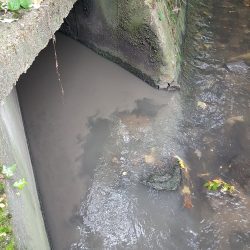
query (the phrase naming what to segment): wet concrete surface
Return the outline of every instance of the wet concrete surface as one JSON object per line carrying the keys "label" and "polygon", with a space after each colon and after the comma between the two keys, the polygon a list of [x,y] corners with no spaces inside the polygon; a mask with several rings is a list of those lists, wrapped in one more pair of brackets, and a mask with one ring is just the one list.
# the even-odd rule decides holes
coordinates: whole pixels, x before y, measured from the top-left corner
{"label": "wet concrete surface", "polygon": [[[181,91],[171,92],[155,90],[119,67],[95,54],[80,44],[60,34],[57,37],[57,46],[61,76],[65,95],[62,95],[56,74],[54,56],[51,44],[43,51],[27,74],[20,80],[18,90],[35,171],[48,230],[54,249],[233,249],[250,249],[250,160],[249,156],[250,124],[249,114],[250,102],[250,73],[248,56],[249,50],[249,8],[244,1],[223,0],[219,2],[215,1],[194,1],[189,7],[189,27],[185,50],[185,58],[182,75],[180,79]],[[188,209],[184,207],[180,188],[175,191],[157,191],[143,184],[143,179],[156,172],[161,173],[170,163],[175,154],[183,158],[189,168],[190,188],[193,208]],[[203,185],[207,181],[218,177],[236,186],[236,193],[232,195],[215,192],[208,192]]]}

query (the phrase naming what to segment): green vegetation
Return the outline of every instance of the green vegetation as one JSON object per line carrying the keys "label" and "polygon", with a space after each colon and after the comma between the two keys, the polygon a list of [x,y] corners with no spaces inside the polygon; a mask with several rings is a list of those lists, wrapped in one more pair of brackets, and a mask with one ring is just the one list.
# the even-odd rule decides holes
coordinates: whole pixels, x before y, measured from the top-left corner
{"label": "green vegetation", "polygon": [[[0,176],[0,249],[11,250],[17,249],[15,247],[14,235],[13,234],[11,223],[11,216],[8,210],[8,206],[7,199],[5,192],[6,192],[4,175],[2,174]],[[1,173],[4,173],[3,172],[3,167],[0,167]]]}
{"label": "green vegetation", "polygon": [[19,180],[14,182],[13,187],[14,187],[20,190],[24,190],[22,189],[28,184],[24,178],[23,178]]}
{"label": "green vegetation", "polygon": [[2,170],[3,171],[1,171],[3,175],[7,178],[11,178],[13,176],[16,169],[16,164],[12,164],[11,166],[7,166],[3,165]]}
{"label": "green vegetation", "polygon": [[219,179],[210,180],[205,183],[204,186],[205,187],[209,190],[212,191],[216,191],[221,190],[219,191],[233,193],[235,191],[235,187],[234,186],[223,181],[222,179],[218,178]]}
{"label": "green vegetation", "polygon": [[[183,5],[187,3],[186,2],[182,0],[156,0],[156,2],[161,3],[163,4],[161,9],[159,10],[158,11],[159,20],[161,21],[165,19],[167,14],[168,19],[171,20],[172,23],[177,24],[178,19],[178,15]],[[160,5],[157,6],[160,7]]]}
{"label": "green vegetation", "polygon": [[24,9],[28,9],[31,8],[32,4],[32,0],[8,0],[6,1],[0,1],[0,9],[6,11],[17,11],[22,8]]}
{"label": "green vegetation", "polygon": [[11,23],[20,19],[25,12],[26,11],[32,9],[30,8],[37,9],[38,9],[42,0],[0,0],[0,22],[5,23]]}
{"label": "green vegetation", "polygon": [[[24,177],[20,179],[15,181],[11,180],[14,176],[16,169],[16,164],[11,164],[13,165],[5,166],[7,165],[0,166],[0,249],[7,250],[12,250],[16,249],[15,245],[14,236],[11,224],[11,216],[8,209],[8,205],[6,193],[6,188],[5,183],[7,179],[13,183],[13,187],[19,190],[23,190],[24,187],[28,184]],[[17,195],[21,195],[18,192]]]}
{"label": "green vegetation", "polygon": [[165,17],[164,13],[160,10],[159,9],[158,14],[159,20],[162,21],[166,18]]}

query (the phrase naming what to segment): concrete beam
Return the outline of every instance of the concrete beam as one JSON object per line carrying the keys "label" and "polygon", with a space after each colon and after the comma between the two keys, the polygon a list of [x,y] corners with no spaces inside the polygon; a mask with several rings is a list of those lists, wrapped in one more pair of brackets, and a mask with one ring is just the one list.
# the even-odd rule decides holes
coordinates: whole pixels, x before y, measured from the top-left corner
{"label": "concrete beam", "polygon": [[2,102],[9,94],[21,74],[25,73],[41,50],[45,48],[52,36],[60,27],[63,22],[63,20],[68,14],[76,0],[44,0],[41,7],[37,10],[27,11],[21,19],[15,22],[9,24],[5,23],[0,23],[0,43],[1,47],[0,52],[0,102]]}

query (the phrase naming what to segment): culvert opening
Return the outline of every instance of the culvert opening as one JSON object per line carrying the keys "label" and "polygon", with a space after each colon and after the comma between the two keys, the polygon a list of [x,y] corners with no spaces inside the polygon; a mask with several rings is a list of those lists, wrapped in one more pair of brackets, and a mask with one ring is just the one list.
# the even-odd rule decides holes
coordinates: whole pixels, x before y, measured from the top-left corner
{"label": "culvert opening", "polygon": [[[223,33],[220,26],[213,30],[202,24],[207,22],[207,16],[215,16],[214,25],[222,16],[216,10],[225,8],[226,12],[237,11],[236,5],[224,2],[215,4],[216,8],[198,3],[195,10],[191,8],[190,17],[199,28],[194,39],[205,38],[202,51],[208,56],[206,63],[196,60],[201,50],[198,46],[187,57],[184,70],[186,84],[191,87],[180,93],[161,92],[146,85],[140,80],[116,65],[97,55],[79,43],[61,34],[57,34],[57,46],[58,58],[64,92],[64,97],[59,86],[55,67],[54,52],[51,44],[43,51],[26,75],[22,76],[17,87],[36,177],[52,246],[56,249],[181,249],[215,248],[228,249],[237,247],[242,249],[249,246],[249,196],[247,192],[249,184],[249,115],[248,105],[249,95],[249,62],[240,63],[230,62],[229,70],[222,64],[213,65],[213,62],[230,61],[230,57],[247,59],[247,53],[237,56],[238,51],[231,50],[235,45],[235,40],[230,44],[223,44],[224,52],[214,54],[210,51],[220,51]],[[173,188],[173,176],[178,179],[174,174],[165,172],[165,167],[170,165],[169,159],[173,153],[182,155],[185,149],[187,161],[190,165],[193,184],[193,208],[189,210],[183,208],[183,198],[180,192],[188,192],[188,188],[170,192],[157,192],[155,182],[166,185],[168,189]],[[239,191],[236,196],[225,195],[219,192],[211,193],[203,186],[206,180],[218,176],[232,182]],[[193,20],[197,9],[205,14]],[[187,52],[191,47],[192,39],[187,41]],[[246,50],[248,43],[242,43],[241,49]],[[242,26],[248,29],[248,24]]]}

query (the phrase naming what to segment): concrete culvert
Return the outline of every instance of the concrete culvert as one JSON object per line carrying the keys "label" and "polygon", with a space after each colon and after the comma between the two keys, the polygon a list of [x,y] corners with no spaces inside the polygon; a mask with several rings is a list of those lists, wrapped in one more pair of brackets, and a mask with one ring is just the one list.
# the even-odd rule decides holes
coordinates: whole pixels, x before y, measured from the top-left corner
{"label": "concrete culvert", "polygon": [[[142,162],[150,147],[157,145],[157,153],[164,158],[169,156],[170,148],[176,147],[173,136],[177,134],[176,127],[177,117],[181,116],[178,93],[170,93],[158,91],[171,85],[178,80],[182,38],[184,33],[186,4],[182,2],[174,20],[170,19],[170,12],[166,1],[73,1],[58,1],[44,0],[38,10],[24,11],[24,15],[14,22],[0,24],[0,40],[1,44],[0,59],[0,100],[2,104],[0,111],[1,144],[0,151],[0,164],[16,163],[17,171],[14,178],[25,178],[27,185],[18,197],[12,183],[15,179],[8,181],[10,208],[12,214],[17,247],[21,249],[76,249],[86,246],[90,248],[116,246],[133,243],[138,232],[129,229],[130,222],[128,216],[132,215],[128,208],[128,214],[124,213],[123,207],[136,193],[138,187],[144,198],[148,188],[142,185],[139,177],[147,166]],[[99,200],[98,187],[103,188],[104,197],[115,200],[108,205],[108,210],[114,205],[119,208],[112,227],[106,223],[112,222],[112,216],[107,218],[103,230],[99,230],[101,219],[89,226],[90,221],[105,214],[105,200]],[[88,48],[118,64],[135,75],[133,75],[116,65],[97,55]],[[125,231],[118,230],[119,220],[124,216],[121,226],[127,227]],[[160,135],[161,129],[168,138],[168,145]],[[86,230],[91,232],[83,244]],[[132,188],[131,197],[127,196],[130,184]],[[59,28],[61,32],[56,34],[56,39],[51,39]],[[167,126],[162,122],[166,117],[169,121]],[[106,163],[109,167],[106,172],[102,171]],[[99,213],[92,214],[93,209],[99,209]],[[142,82],[139,78],[153,86],[153,88]],[[131,141],[131,150],[126,149]],[[176,205],[177,198],[171,198]],[[136,153],[136,147],[142,148]],[[88,213],[85,218],[82,213]],[[140,207],[144,206],[141,200]],[[98,206],[103,203],[103,207]]]}

